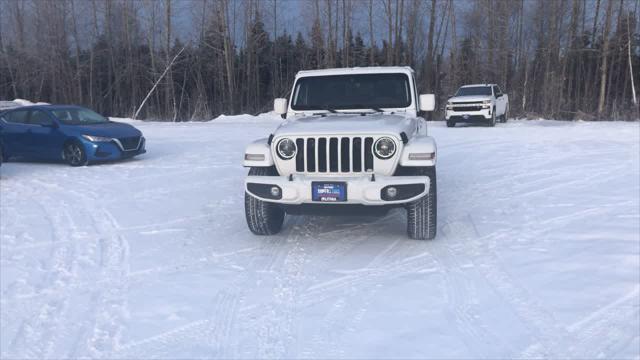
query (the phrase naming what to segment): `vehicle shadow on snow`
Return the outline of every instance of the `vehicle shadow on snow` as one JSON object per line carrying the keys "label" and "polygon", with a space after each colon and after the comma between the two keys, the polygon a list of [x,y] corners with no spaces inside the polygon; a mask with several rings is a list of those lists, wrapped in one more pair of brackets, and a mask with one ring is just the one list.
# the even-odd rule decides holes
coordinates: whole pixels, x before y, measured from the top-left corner
{"label": "vehicle shadow on snow", "polygon": [[[30,158],[13,158],[9,161],[4,162],[2,166],[11,164],[32,165],[57,165],[68,168],[74,168],[65,162],[60,160],[32,159]],[[92,162],[87,165],[83,166],[79,166],[78,168],[99,166],[102,165],[112,165],[119,164],[134,163],[145,159],[133,157],[132,158],[120,159],[116,160]]]}
{"label": "vehicle shadow on snow", "polygon": [[342,236],[393,239],[398,239],[405,238],[410,241],[406,233],[406,211],[402,209],[392,209],[386,215],[378,216],[364,216],[360,215],[338,216],[325,216],[301,215],[287,216],[283,229],[284,231],[291,230],[287,233],[291,236],[299,235],[320,238],[326,237],[338,239]]}
{"label": "vehicle shadow on snow", "polygon": [[[479,123],[456,123],[455,126],[455,128],[472,128],[483,127],[490,128],[491,126],[487,125],[489,124]],[[496,127],[500,125],[498,124],[496,124]]]}

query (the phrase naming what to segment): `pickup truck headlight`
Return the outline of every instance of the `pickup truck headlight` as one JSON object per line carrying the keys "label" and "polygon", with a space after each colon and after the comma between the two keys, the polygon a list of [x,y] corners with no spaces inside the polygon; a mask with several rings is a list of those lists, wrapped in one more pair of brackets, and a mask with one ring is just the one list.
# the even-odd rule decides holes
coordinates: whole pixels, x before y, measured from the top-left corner
{"label": "pickup truck headlight", "polygon": [[94,142],[109,142],[113,140],[112,138],[98,136],[86,135],[82,135],[83,138],[89,141]]}
{"label": "pickup truck headlight", "polygon": [[453,104],[450,102],[449,101],[446,105],[446,109],[451,110],[449,109],[453,109]]}
{"label": "pickup truck headlight", "polygon": [[284,138],[279,141],[276,146],[276,151],[278,155],[281,159],[286,160],[290,159],[294,157],[297,151],[296,145],[294,141],[288,138]]}
{"label": "pickup truck headlight", "polygon": [[394,140],[388,137],[380,137],[374,144],[374,151],[377,157],[381,159],[387,159],[391,157],[395,154],[397,146]]}
{"label": "pickup truck headlight", "polygon": [[485,100],[481,103],[483,104],[482,108],[490,108],[491,104],[491,100]]}

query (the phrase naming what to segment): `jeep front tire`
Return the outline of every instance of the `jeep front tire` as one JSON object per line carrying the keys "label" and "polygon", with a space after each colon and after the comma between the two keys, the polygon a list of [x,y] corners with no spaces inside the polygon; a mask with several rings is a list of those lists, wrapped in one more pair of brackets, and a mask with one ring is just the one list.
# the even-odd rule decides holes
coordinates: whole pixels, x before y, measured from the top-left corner
{"label": "jeep front tire", "polygon": [[429,192],[421,198],[407,205],[407,228],[408,236],[413,239],[428,240],[435,238],[437,227],[437,197],[436,174],[435,167],[415,168],[415,175],[424,176],[428,176],[430,180],[430,185]]}
{"label": "jeep front tire", "polygon": [[[285,212],[276,204],[260,200],[249,194],[245,190],[245,215],[248,226],[252,233],[256,235],[272,235],[276,234],[281,230],[284,220]],[[277,170],[273,167],[252,167],[249,172],[249,176],[277,176]]]}

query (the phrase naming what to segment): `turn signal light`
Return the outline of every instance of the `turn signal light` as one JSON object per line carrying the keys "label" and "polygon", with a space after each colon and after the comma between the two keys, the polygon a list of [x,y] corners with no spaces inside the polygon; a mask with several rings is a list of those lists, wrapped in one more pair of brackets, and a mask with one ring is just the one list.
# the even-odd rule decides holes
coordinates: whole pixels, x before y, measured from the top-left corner
{"label": "turn signal light", "polygon": [[431,160],[435,158],[435,153],[410,153],[409,156],[409,160]]}

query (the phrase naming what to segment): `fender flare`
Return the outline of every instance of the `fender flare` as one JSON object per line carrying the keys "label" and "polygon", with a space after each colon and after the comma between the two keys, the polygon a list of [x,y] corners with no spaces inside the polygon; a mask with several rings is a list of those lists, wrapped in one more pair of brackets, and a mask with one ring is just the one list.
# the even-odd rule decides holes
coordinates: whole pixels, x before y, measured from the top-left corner
{"label": "fender flare", "polygon": [[[437,159],[437,148],[435,140],[429,136],[417,136],[409,140],[409,141],[404,147],[400,158],[399,165],[407,167],[416,167],[435,166]],[[410,154],[414,155],[410,158]]]}
{"label": "fender flare", "polygon": [[[269,138],[261,138],[250,143],[246,148],[244,154],[243,167],[269,167],[275,164],[273,159],[269,142]],[[254,159],[248,158],[248,155],[262,155],[262,159]]]}

